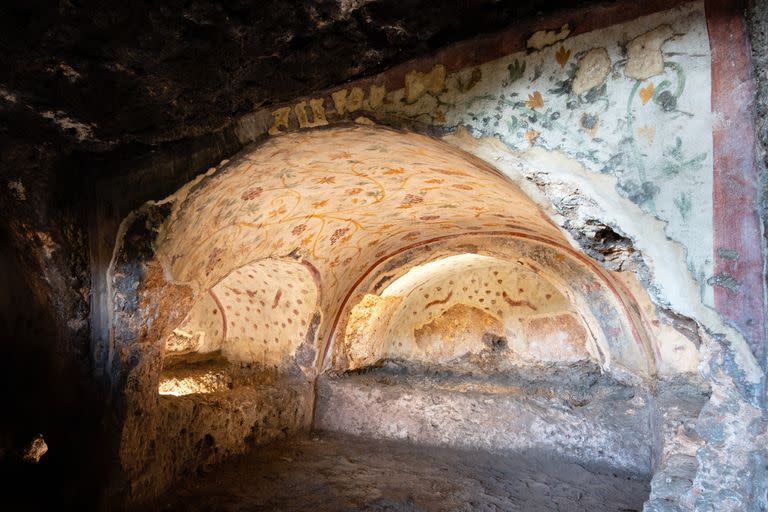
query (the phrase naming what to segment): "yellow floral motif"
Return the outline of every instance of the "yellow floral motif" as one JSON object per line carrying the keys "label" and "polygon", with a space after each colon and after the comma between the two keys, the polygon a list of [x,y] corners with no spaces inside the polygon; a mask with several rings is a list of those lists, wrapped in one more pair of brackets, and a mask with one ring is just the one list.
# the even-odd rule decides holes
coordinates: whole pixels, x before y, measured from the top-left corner
{"label": "yellow floral motif", "polygon": [[643,88],[639,89],[639,95],[641,99],[643,105],[647,104],[653,96],[654,90],[654,85],[652,81],[650,84]]}
{"label": "yellow floral motif", "polygon": [[528,99],[526,103],[526,107],[533,109],[540,108],[544,106],[544,100],[542,94],[538,91],[534,91],[533,93],[528,95]]}
{"label": "yellow floral motif", "polygon": [[529,144],[529,145],[533,145],[534,141],[540,136],[539,132],[534,129],[530,129],[525,133],[525,137]]}
{"label": "yellow floral motif", "polygon": [[642,138],[646,141],[648,145],[652,145],[655,138],[655,134],[656,130],[655,126],[646,125],[637,129],[638,136]]}

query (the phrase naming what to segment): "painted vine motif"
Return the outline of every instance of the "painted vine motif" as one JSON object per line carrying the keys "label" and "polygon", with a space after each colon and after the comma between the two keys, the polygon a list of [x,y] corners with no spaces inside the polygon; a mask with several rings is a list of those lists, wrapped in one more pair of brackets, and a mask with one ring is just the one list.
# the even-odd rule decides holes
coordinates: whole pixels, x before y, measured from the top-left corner
{"label": "painted vine motif", "polygon": [[210,177],[184,199],[160,247],[176,281],[198,280],[199,289],[205,290],[221,280],[232,270],[259,258],[292,258],[311,262],[323,277],[324,302],[338,304],[354,278],[373,262],[403,246],[446,235],[488,231],[535,230],[557,236],[558,232],[516,187],[490,169],[480,169],[443,144],[420,135],[352,127],[326,131],[309,132],[274,139]]}
{"label": "painted vine motif", "polygon": [[687,246],[689,265],[696,275],[710,275],[712,263],[712,121],[710,111],[710,58],[703,4],[696,2],[620,25],[564,39],[537,52],[518,53],[446,76],[444,86],[436,92],[427,91],[415,101],[407,101],[407,91],[390,94],[383,107],[392,113],[428,123],[451,127],[468,126],[476,136],[496,136],[515,151],[524,151],[533,146],[560,151],[582,162],[589,170],[617,177],[617,191],[668,224],[667,235]]}

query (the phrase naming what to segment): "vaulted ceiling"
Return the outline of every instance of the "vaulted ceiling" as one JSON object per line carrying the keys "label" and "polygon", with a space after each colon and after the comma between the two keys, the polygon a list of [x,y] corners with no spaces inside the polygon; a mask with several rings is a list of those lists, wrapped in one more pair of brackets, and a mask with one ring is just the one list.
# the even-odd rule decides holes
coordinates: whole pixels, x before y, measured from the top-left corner
{"label": "vaulted ceiling", "polygon": [[[453,259],[449,270],[429,280],[380,297],[388,304],[394,296],[409,319],[396,321],[409,332],[385,336],[388,342],[409,339],[402,350],[408,354],[431,353],[429,348],[413,348],[430,336],[422,330],[435,322],[452,322],[456,305],[459,315],[504,338],[511,331],[529,330],[536,340],[558,353],[562,338],[581,339],[579,353],[585,354],[585,333],[592,332],[591,343],[603,344],[602,356],[646,374],[652,362],[648,343],[612,278],[591,261],[576,253],[558,228],[519,188],[489,165],[445,143],[423,135],[367,126],[347,126],[286,134],[252,146],[188,184],[161,203],[169,214],[152,246],[156,263],[162,267],[163,281],[188,289],[194,304],[166,342],[166,353],[221,351],[230,360],[278,364],[296,356],[305,370],[326,364],[333,339],[342,339],[333,352],[334,362],[344,358],[342,347],[356,342],[354,334],[343,339],[352,308],[367,293],[382,293],[381,284],[403,277],[411,268],[457,253],[487,253],[494,256]],[[152,304],[177,303],[164,295],[165,285],[150,280],[140,286]],[[127,236],[120,251],[133,251]],[[446,351],[446,358],[462,352],[461,347]]]}

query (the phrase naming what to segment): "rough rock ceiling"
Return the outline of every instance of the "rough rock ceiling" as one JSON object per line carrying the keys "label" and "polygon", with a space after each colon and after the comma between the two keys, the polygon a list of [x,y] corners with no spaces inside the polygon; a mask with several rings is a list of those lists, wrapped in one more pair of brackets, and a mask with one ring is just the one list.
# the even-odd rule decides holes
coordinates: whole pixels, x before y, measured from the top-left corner
{"label": "rough rock ceiling", "polygon": [[10,110],[17,130],[29,126],[17,118],[23,116],[31,123],[69,125],[72,136],[79,130],[91,130],[93,137],[102,141],[158,143],[206,133],[226,125],[234,115],[373,72],[444,45],[503,27],[518,18],[534,15],[539,11],[571,7],[585,2],[576,0],[502,2],[497,0],[476,0],[447,2],[380,0],[247,1],[237,0],[215,2],[171,0],[159,4],[145,1],[62,0],[55,2],[17,0],[0,5],[0,45],[4,53],[0,76],[0,112]]}

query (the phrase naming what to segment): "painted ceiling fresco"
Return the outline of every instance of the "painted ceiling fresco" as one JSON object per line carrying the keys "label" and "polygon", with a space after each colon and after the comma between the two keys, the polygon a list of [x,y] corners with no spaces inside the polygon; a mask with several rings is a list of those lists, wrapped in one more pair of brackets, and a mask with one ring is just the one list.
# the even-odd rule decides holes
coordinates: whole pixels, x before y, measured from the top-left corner
{"label": "painted ceiling fresco", "polygon": [[[624,275],[631,283],[635,278],[633,274],[609,272],[562,241],[552,241],[522,232],[500,234],[467,233],[405,250],[384,261],[361,278],[336,318],[324,361],[327,367],[343,370],[350,365],[374,363],[383,354],[394,353],[397,357],[424,359],[424,351],[414,345],[418,330],[430,324],[462,324],[469,329],[468,336],[481,340],[485,332],[508,337],[509,346],[521,353],[509,357],[520,362],[551,357],[563,361],[586,349],[607,371],[644,376],[654,375],[658,369],[670,374],[695,368],[696,357],[690,358],[690,342],[681,335],[671,336],[658,330],[655,309],[642,310],[636,295],[644,296],[639,286],[631,289],[616,277]],[[495,260],[508,277],[482,279],[482,289],[475,273],[484,274],[477,262]],[[563,344],[548,354],[534,341],[561,339],[557,332],[566,334],[574,345]],[[546,319],[577,314],[576,322],[561,317],[555,330],[548,320],[528,325],[540,311]],[[462,307],[463,311],[433,317],[433,312],[442,310],[440,300]],[[402,309],[405,302],[422,300],[425,312],[419,313],[418,308]],[[496,291],[509,308],[491,309],[494,299],[499,304]],[[428,280],[435,269],[435,277],[444,283],[418,284],[422,278]],[[429,300],[423,297],[424,289],[433,285]],[[439,357],[451,357],[451,348],[447,348]],[[443,263],[447,264],[451,272],[439,272]],[[421,298],[411,293],[423,286]],[[579,325],[587,327],[586,337],[579,331]],[[454,341],[461,345],[464,341],[457,337]],[[643,304],[651,304],[646,295]],[[470,343],[474,350],[481,346]],[[519,282],[524,286],[509,286]]]}
{"label": "painted ceiling fresco", "polygon": [[430,72],[409,71],[399,89],[386,90],[386,74],[366,81],[368,87],[351,87],[272,111],[274,122],[268,133],[275,135],[296,128],[312,128],[369,112],[381,118],[409,120],[450,130],[467,126],[474,135],[496,137],[514,151],[524,152],[533,146],[566,154],[593,172],[616,177],[616,191],[667,224],[666,235],[686,248],[688,265],[702,288],[702,299],[712,305],[712,290],[706,281],[713,274],[712,199],[713,152],[711,102],[711,60],[703,2],[693,2],[620,24],[572,36],[568,27],[547,34],[547,47],[531,40],[526,51],[512,53],[483,64],[448,71],[438,59]]}
{"label": "painted ceiling fresco", "polygon": [[252,151],[245,151],[239,158],[185,191],[186,195],[178,202],[165,235],[158,243],[158,249],[175,281],[193,282],[201,292],[210,289],[232,271],[260,258],[291,258],[304,260],[314,266],[322,280],[321,304],[338,304],[351,284],[373,262],[403,246],[442,236],[459,233],[519,229],[559,238],[559,232],[517,188],[490,169],[432,139],[423,136],[362,127],[352,127],[279,137]]}
{"label": "painted ceiling fresco", "polygon": [[[563,350],[581,356],[591,343],[600,348],[600,361],[608,367],[621,367],[640,374],[652,374],[660,348],[646,334],[632,297],[604,269],[573,249],[558,228],[517,187],[479,161],[439,141],[420,135],[376,127],[348,126],[285,135],[249,149],[181,189],[168,200],[172,211],[155,244],[157,257],[169,282],[191,284],[196,304],[166,342],[167,353],[219,352],[229,360],[279,365],[289,359],[308,371],[336,357],[333,335],[343,339],[350,311],[387,274],[391,279],[435,258],[428,246],[443,243],[467,253],[489,250],[528,269],[504,270],[504,277],[473,276],[489,285],[475,293],[470,269],[452,268],[457,277],[435,284],[428,298],[403,292],[408,305],[385,338],[396,342],[421,340],[423,346],[404,355],[444,353],[435,345],[436,333],[448,322],[463,321],[478,341],[486,331],[507,338],[513,348],[546,357],[565,357]],[[439,294],[453,285],[451,298]],[[389,301],[395,292],[391,290],[381,298]],[[585,337],[583,321],[590,326]]]}

